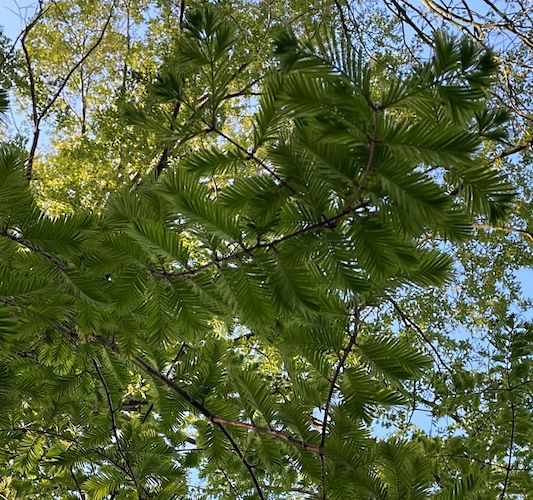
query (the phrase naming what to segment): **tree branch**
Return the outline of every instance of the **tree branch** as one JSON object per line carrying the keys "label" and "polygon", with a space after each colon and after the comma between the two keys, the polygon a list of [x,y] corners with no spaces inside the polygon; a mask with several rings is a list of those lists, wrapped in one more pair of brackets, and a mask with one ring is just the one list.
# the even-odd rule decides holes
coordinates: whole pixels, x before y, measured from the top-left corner
{"label": "tree branch", "polygon": [[237,443],[231,435],[223,425],[219,423],[217,423],[218,428],[220,429],[229,441],[234,450],[241,460],[243,464],[247,470],[253,482],[258,495],[261,500],[265,500],[261,487],[258,480],[252,467],[241,450]]}
{"label": "tree branch", "polygon": [[515,437],[516,419],[516,415],[515,406],[512,401],[510,405],[511,409],[511,432],[509,444],[508,461],[506,468],[506,472],[503,486],[501,494],[499,498],[502,500],[505,498],[505,494],[508,486],[510,475],[512,469],[513,453],[514,441]]}
{"label": "tree branch", "polygon": [[168,273],[163,271],[151,270],[152,275],[160,277],[170,281],[181,278],[188,278],[200,273],[214,266],[218,266],[222,263],[240,259],[248,255],[257,250],[262,249],[270,250],[275,248],[279,244],[298,236],[314,230],[325,228],[332,229],[343,219],[355,211],[368,205],[365,201],[355,206],[350,206],[333,216],[322,220],[271,241],[259,243],[240,251],[220,257],[196,268],[176,273]]}
{"label": "tree branch", "polygon": [[52,95],[39,113],[37,106],[35,83],[35,78],[31,64],[31,60],[25,44],[26,37],[29,31],[36,23],[43,13],[40,13],[25,32],[21,39],[21,44],[25,57],[30,83],[30,91],[32,103],[32,119],[34,126],[34,133],[30,150],[27,161],[25,174],[27,179],[31,181],[32,175],[33,164],[37,148],[40,134],[40,124],[60,95],[76,71],[90,56],[98,47],[102,41],[109,25],[111,21],[116,0],[114,0],[112,4],[104,25],[96,41],[82,57],[72,67],[63,79],[53,95]]}
{"label": "tree branch", "polygon": [[[363,202],[356,204],[355,203],[364,190],[364,183],[372,171],[374,166],[373,162],[378,141],[375,135],[377,127],[377,119],[379,111],[375,104],[369,101],[369,105],[373,111],[373,119],[372,136],[370,137],[369,150],[367,164],[363,172],[357,188],[348,198],[345,203],[345,208],[338,213],[330,217],[323,215],[321,220],[306,227],[300,229],[269,242],[259,242],[252,246],[225,256],[216,258],[216,259],[194,269],[188,269],[179,273],[170,273],[152,270],[152,275],[161,277],[169,281],[172,281],[181,277],[190,277],[202,272],[212,267],[228,261],[237,260],[259,249],[264,249],[269,250],[275,248],[275,246],[288,240],[311,231],[324,228],[333,229],[346,217],[361,208],[367,207],[367,203]],[[230,141],[236,147],[249,155],[269,172],[274,178],[279,179],[282,184],[291,191],[295,192],[293,188],[284,181],[261,160],[248,151],[243,147],[221,132],[213,129],[223,137]]]}
{"label": "tree branch", "polygon": [[111,21],[116,2],[116,0],[111,5],[110,10],[103,27],[97,39],[85,54],[74,64],[50,99],[41,112],[41,118],[45,116],[53,105],[63,90],[70,80],[70,79],[75,72],[90,56],[98,47],[102,42],[108,27]]}
{"label": "tree branch", "polygon": [[[344,349],[341,357],[338,363],[331,381],[326,401],[322,423],[320,443],[320,449],[324,448],[327,433],[328,421],[332,399],[334,394],[338,379],[349,355],[356,343],[358,332],[358,315],[356,311],[354,315],[354,332],[350,334],[349,342]],[[320,456],[323,480],[325,477],[324,456],[321,451]],[[325,500],[325,489],[323,493]]]}
{"label": "tree branch", "polygon": [[396,9],[395,13],[391,6],[387,0],[384,0],[386,5],[393,14],[403,23],[407,23],[418,35],[428,46],[433,46],[433,42],[416,24],[412,19],[410,15],[406,11],[406,9],[395,0],[390,0],[390,1]]}
{"label": "tree branch", "polygon": [[241,500],[241,497],[238,491],[235,486],[230,479],[228,475],[224,469],[220,469],[220,471],[226,480],[228,484],[229,487],[235,496],[236,500]]}
{"label": "tree branch", "polygon": [[28,180],[31,180],[32,166],[40,134],[40,122],[42,118],[38,111],[38,107],[36,91],[35,78],[30,56],[26,44],[26,38],[31,30],[35,27],[37,23],[46,12],[47,8],[43,9],[41,3],[39,10],[33,21],[28,24],[21,37],[21,45],[23,52],[29,81],[31,105],[32,110],[31,115],[34,129],[32,141],[28,157],[25,171],[25,175]]}
{"label": "tree branch", "polygon": [[[187,389],[182,387],[154,368],[147,362],[137,355],[130,360],[153,378],[161,382],[174,392],[183,398],[192,407],[214,424],[220,424],[253,432],[268,435],[295,447],[308,451],[316,453],[320,453],[320,447],[298,439],[281,431],[270,428],[261,427],[254,424],[219,417],[209,410],[202,402],[197,400],[191,396]],[[91,342],[97,343],[117,354],[120,354],[120,350],[117,344],[111,340],[101,336],[96,335],[92,335],[87,338]]]}
{"label": "tree branch", "polygon": [[533,233],[524,229],[515,228],[509,227],[494,226],[489,224],[472,224],[472,227],[478,229],[489,229],[502,232],[509,233],[517,233],[523,236],[533,242]]}
{"label": "tree branch", "polygon": [[284,186],[287,190],[293,194],[296,194],[296,190],[277,174],[274,169],[269,166],[265,161],[256,156],[254,152],[247,149],[233,139],[215,126],[210,125],[202,119],[203,123],[209,127],[207,131],[215,133],[226,140],[235,147],[256,163],[263,169],[271,175],[280,185]]}
{"label": "tree branch", "polygon": [[[165,376],[169,377],[176,363],[182,355],[187,347],[188,347],[186,343],[183,343],[177,353],[165,374]],[[155,404],[151,403],[150,406],[145,414],[141,420],[141,424],[145,423],[151,413]]]}
{"label": "tree branch", "polygon": [[84,494],[78,481],[75,475],[74,471],[72,467],[70,467],[70,470],[71,476],[75,484],[81,499],[81,500],[85,500],[86,498],[85,494]]}
{"label": "tree branch", "polygon": [[112,401],[111,395],[104,377],[98,364],[97,360],[93,357],[92,361],[105,392],[110,413],[111,418],[112,430],[118,451],[124,462],[126,468],[130,477],[134,483],[135,487],[139,491],[140,487],[127,456],[122,448],[115,417],[115,412]]}
{"label": "tree branch", "polygon": [[449,366],[444,360],[440,354],[437,348],[434,347],[431,341],[424,332],[413,319],[408,316],[391,297],[387,299],[393,306],[395,310],[399,315],[406,326],[416,331],[422,338],[433,352],[438,360],[441,364],[448,372],[448,373],[453,374],[453,370]]}
{"label": "tree branch", "polygon": [[356,343],[358,331],[358,325],[356,321],[355,326],[355,332],[350,335],[350,339],[346,347],[344,348],[343,353],[338,363],[333,377],[331,381],[326,401],[321,429],[321,434],[320,447],[322,448],[325,444],[330,407],[332,399],[338,379],[344,366],[348,356]]}
{"label": "tree branch", "polygon": [[[163,151],[157,164],[153,172],[156,179],[160,176],[163,171],[167,168],[171,150],[171,146],[166,146]],[[129,192],[131,193],[139,187],[142,181],[142,176],[141,171],[138,171],[133,178],[132,185]],[[179,20],[179,26],[181,31],[183,29],[183,25],[186,7],[186,1],[182,0],[180,3]],[[178,98],[176,102],[171,115],[171,120],[170,129],[173,130],[172,121],[176,120],[180,110],[181,102]],[[182,83],[185,81],[182,77]]]}
{"label": "tree branch", "polygon": [[533,144],[533,138],[529,139],[530,140],[523,141],[517,144],[512,147],[501,152],[494,157],[493,161],[497,159],[501,159],[511,155],[515,154],[524,150],[532,148]]}

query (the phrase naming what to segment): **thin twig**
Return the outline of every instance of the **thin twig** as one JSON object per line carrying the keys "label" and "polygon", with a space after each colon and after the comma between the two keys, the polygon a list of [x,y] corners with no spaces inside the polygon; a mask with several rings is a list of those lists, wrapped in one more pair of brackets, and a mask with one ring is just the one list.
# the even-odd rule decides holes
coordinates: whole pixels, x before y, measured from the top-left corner
{"label": "thin twig", "polygon": [[236,499],[241,500],[241,496],[235,486],[230,479],[228,475],[224,469],[220,469],[221,472],[224,476],[230,488],[235,496]]}
{"label": "thin twig", "polygon": [[327,228],[328,229],[334,229],[343,219],[357,210],[366,207],[367,203],[363,202],[355,206],[350,206],[335,215],[315,223],[309,225],[293,232],[268,242],[261,242],[254,245],[243,250],[219,257],[200,266],[194,269],[190,269],[176,273],[169,273],[162,271],[152,270],[152,275],[157,276],[172,281],[181,278],[188,278],[203,272],[208,269],[214,266],[218,266],[222,263],[237,260],[249,255],[253,252],[260,249],[271,250],[281,243],[306,233],[319,229]]}
{"label": "thin twig", "polygon": [[263,160],[256,156],[254,152],[247,149],[225,133],[218,128],[210,125],[202,119],[202,122],[209,127],[207,131],[215,133],[226,140],[240,151],[245,154],[247,158],[251,159],[272,176],[280,185],[284,186],[287,190],[293,194],[297,193],[295,189],[291,186],[282,178],[277,174],[275,170],[271,167]]}
{"label": "thin twig", "polygon": [[115,6],[116,0],[114,0],[112,4],[104,25],[98,37],[95,42],[83,56],[76,62],[65,76],[53,95],[49,99],[42,109],[38,112],[35,85],[35,78],[29,54],[25,42],[28,33],[42,15],[41,12],[28,27],[25,31],[21,39],[21,43],[24,54],[30,82],[30,91],[32,103],[32,119],[34,126],[34,133],[26,165],[25,175],[28,180],[31,180],[34,160],[40,135],[40,124],[54,104],[76,71],[90,56],[98,47],[101,43],[110,24]]}
{"label": "thin twig", "polygon": [[523,236],[533,242],[533,233],[527,230],[518,228],[495,226],[488,224],[473,224],[472,227],[479,229],[489,229],[502,232],[509,233],[517,233]]}
{"label": "thin twig", "polygon": [[525,150],[531,149],[533,146],[533,137],[531,139],[521,142],[507,149],[502,151],[494,157],[493,161],[497,159],[501,159]]}
{"label": "thin twig", "polygon": [[[508,449],[508,460],[504,482],[499,500],[504,500],[508,486],[513,462],[513,451],[515,439],[516,421],[516,411],[515,404],[512,398],[513,394],[509,394],[511,414],[511,430]],[[511,392],[511,371],[513,367],[512,362],[511,353],[513,351],[514,334],[511,334],[507,342],[508,346],[507,353],[506,371],[507,387]]]}
{"label": "thin twig", "polygon": [[21,39],[21,45],[23,52],[29,81],[31,105],[32,109],[31,115],[34,129],[31,147],[29,152],[25,174],[27,179],[31,181],[31,175],[33,160],[36,150],[40,133],[40,124],[41,118],[38,109],[35,80],[35,76],[32,65],[30,56],[26,44],[26,38],[30,32],[47,10],[40,6],[40,10],[35,17],[24,30]]}
{"label": "thin twig", "polygon": [[[186,343],[183,343],[177,353],[165,374],[168,378],[169,377],[174,367],[174,366],[181,356],[186,348],[188,347]],[[141,421],[141,424],[145,423],[152,411],[154,407],[154,403],[151,403],[150,406],[147,411],[143,417]]]}
{"label": "thin twig", "polygon": [[513,450],[515,437],[516,419],[516,415],[515,406],[512,401],[510,405],[511,409],[511,432],[509,444],[508,458],[508,462],[506,468],[506,472],[503,486],[501,494],[499,498],[501,500],[505,498],[505,494],[508,486],[510,475],[512,468],[513,454]]}
{"label": "thin twig", "polygon": [[70,470],[71,476],[75,484],[81,499],[81,500],[85,500],[86,498],[85,494],[83,492],[72,467],[70,467]]}
{"label": "thin twig", "polygon": [[98,47],[101,43],[110,24],[115,6],[116,0],[112,4],[104,25],[97,39],[85,54],[74,64],[50,99],[41,112],[41,117],[44,117],[53,105],[75,72],[90,56]]}
{"label": "thin twig", "polygon": [[[358,315],[356,311],[354,315],[354,332],[350,334],[349,341],[344,349],[331,380],[323,415],[320,444],[320,448],[323,449],[325,444],[327,433],[329,413],[334,392],[337,385],[337,381],[343,369],[347,359],[353,348],[356,344],[357,337],[359,329],[358,326]],[[325,472],[324,455],[321,451],[320,456],[323,480],[325,478]],[[326,496],[325,489],[323,493],[325,500]]]}
{"label": "thin twig", "polygon": [[406,9],[395,0],[389,0],[396,8],[396,12],[392,9],[388,1],[385,0],[385,4],[394,15],[403,23],[407,23],[418,35],[424,42],[430,46],[432,46],[433,42],[416,24],[412,19],[412,17],[407,13]]}
{"label": "thin twig", "polygon": [[[163,171],[167,168],[172,146],[166,146],[163,151],[153,172],[156,179],[160,176]],[[179,25],[180,31],[182,31],[186,8],[186,1],[182,0],[180,3],[179,20]],[[130,193],[136,190],[140,185],[142,181],[142,175],[140,170],[135,175],[132,181],[132,185],[130,189]],[[177,119],[181,105],[179,98],[176,102],[171,115],[171,120],[170,129],[173,130],[173,126],[172,122]],[[182,85],[186,79],[182,77]]]}
{"label": "thin twig", "polygon": [[[270,436],[298,448],[315,453],[319,453],[321,448],[317,445],[311,444],[283,432],[271,428],[261,427],[254,424],[219,417],[211,411],[200,401],[191,396],[187,389],[181,386],[154,368],[146,361],[138,356],[134,356],[131,361],[139,367],[153,378],[161,382],[174,392],[181,396],[189,405],[207,418],[211,423],[225,425],[253,432]],[[117,344],[111,340],[98,335],[92,335],[87,338],[91,342],[97,343],[120,355],[120,350]]]}
{"label": "thin twig", "polygon": [[444,360],[440,354],[437,348],[434,347],[431,341],[417,323],[404,312],[399,306],[396,301],[391,298],[387,299],[393,306],[395,310],[399,315],[406,326],[416,331],[422,338],[433,352],[441,364],[448,372],[448,373],[453,374],[453,370],[449,366]]}
{"label": "thin twig", "polygon": [[328,421],[330,408],[337,381],[343,369],[348,356],[356,343],[356,341],[358,330],[358,325],[355,323],[355,333],[350,335],[350,339],[343,351],[343,353],[338,363],[330,384],[329,391],[327,396],[322,424],[320,447],[323,447],[325,443],[327,432]]}
{"label": "thin twig", "polygon": [[237,443],[228,431],[221,423],[217,423],[217,427],[219,428],[229,441],[232,447],[240,459],[247,470],[253,482],[258,495],[261,500],[265,500],[261,487],[253,469],[244,454],[240,448]]}
{"label": "thin twig", "polygon": [[115,438],[117,449],[124,462],[125,466],[128,470],[128,474],[133,481],[137,490],[139,491],[139,484],[137,479],[130,464],[126,454],[122,448],[115,417],[115,413],[110,392],[104,377],[97,361],[94,357],[92,361],[105,392],[110,413],[112,426],[112,431]]}
{"label": "thin twig", "polygon": [[[172,148],[170,145],[165,147],[153,171],[153,176],[157,179],[166,168],[167,168]],[[131,187],[129,191],[131,193],[138,189],[142,182],[142,172],[140,169],[135,175],[132,181]],[[171,119],[170,130],[174,129],[172,121],[176,120],[181,106],[181,101],[177,100],[174,107],[171,115]]]}

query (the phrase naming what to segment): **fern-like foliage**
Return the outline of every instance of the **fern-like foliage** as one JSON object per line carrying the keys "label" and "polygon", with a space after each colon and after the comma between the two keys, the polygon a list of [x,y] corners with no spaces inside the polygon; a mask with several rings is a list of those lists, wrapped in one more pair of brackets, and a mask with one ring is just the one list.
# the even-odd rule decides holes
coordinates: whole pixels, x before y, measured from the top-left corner
{"label": "fern-like foliage", "polygon": [[[377,82],[370,67],[349,59],[341,68],[285,32],[277,39],[277,63],[265,77],[248,144],[239,144],[219,120],[229,85],[235,27],[215,9],[207,8],[191,14],[173,57],[164,65],[152,90],[152,103],[177,101],[187,108],[196,106],[183,95],[184,76],[206,80],[206,99],[192,111],[190,129],[164,127],[148,110],[129,110],[131,120],[182,141],[201,132],[219,139],[143,181],[137,189],[113,193],[101,216],[83,213],[53,219],[38,210],[23,175],[24,154],[7,145],[0,149],[0,395],[0,455],[13,479],[11,485],[30,499],[56,484],[54,498],[85,494],[89,498],[191,498],[200,485],[217,498],[295,498],[296,491],[308,498],[429,498],[438,490],[422,445],[397,441],[380,442],[372,436],[370,425],[379,408],[405,405],[404,383],[422,376],[432,363],[429,354],[394,334],[374,335],[369,314],[400,287],[441,285],[451,278],[451,263],[447,255],[421,243],[435,237],[457,242],[467,237],[473,215],[495,219],[506,212],[514,194],[499,172],[481,168],[478,158],[483,137],[476,126],[485,115],[485,97],[496,70],[491,53],[439,33],[433,58],[404,77]],[[474,480],[466,476],[440,497],[463,498]]]}

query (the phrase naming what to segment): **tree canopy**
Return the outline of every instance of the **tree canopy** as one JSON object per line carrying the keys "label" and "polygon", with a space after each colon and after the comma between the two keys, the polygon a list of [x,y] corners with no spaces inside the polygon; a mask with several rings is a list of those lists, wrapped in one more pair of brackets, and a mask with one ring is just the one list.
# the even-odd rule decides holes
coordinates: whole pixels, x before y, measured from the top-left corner
{"label": "tree canopy", "polygon": [[532,23],[527,5],[486,2],[483,7],[388,1],[371,6],[364,2],[186,2],[135,0],[63,0],[37,3],[17,41],[2,38],[0,181],[0,498],[163,499],[439,499],[530,498],[533,462],[533,332],[529,298],[519,279],[531,264],[531,143],[530,76]]}

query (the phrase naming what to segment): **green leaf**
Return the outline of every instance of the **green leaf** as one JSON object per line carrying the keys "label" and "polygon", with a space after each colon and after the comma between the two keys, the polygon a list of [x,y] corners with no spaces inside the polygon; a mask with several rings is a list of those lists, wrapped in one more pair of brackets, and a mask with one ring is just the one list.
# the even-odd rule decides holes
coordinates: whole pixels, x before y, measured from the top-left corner
{"label": "green leaf", "polygon": [[415,379],[421,376],[424,370],[428,368],[432,365],[432,360],[410,344],[408,340],[394,337],[376,336],[372,336],[358,342],[358,349],[362,355],[365,362],[382,374],[394,381],[401,379]]}

